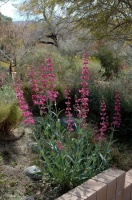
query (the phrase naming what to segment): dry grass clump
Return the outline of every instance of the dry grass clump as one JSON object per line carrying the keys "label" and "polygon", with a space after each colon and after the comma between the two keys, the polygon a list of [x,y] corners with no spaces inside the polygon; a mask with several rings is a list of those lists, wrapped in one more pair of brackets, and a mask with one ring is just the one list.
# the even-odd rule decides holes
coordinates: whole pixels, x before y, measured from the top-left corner
{"label": "dry grass clump", "polygon": [[22,113],[18,106],[16,101],[15,101],[11,103],[0,102],[0,139],[4,139],[5,137],[5,139],[9,137],[12,137],[13,135],[13,131],[18,125],[22,120]]}

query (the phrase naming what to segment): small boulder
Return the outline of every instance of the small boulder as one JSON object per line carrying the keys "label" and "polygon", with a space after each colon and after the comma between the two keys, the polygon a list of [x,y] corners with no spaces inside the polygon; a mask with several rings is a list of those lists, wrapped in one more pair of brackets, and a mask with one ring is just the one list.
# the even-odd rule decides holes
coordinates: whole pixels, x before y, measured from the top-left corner
{"label": "small boulder", "polygon": [[31,166],[29,167],[25,170],[25,174],[33,180],[37,180],[35,181],[40,180],[42,179],[42,173],[40,169],[38,168],[40,167],[38,167],[34,165],[35,166]]}
{"label": "small boulder", "polygon": [[30,142],[29,145],[30,150],[31,148],[32,153],[38,154],[39,152],[39,148],[37,143],[35,142]]}

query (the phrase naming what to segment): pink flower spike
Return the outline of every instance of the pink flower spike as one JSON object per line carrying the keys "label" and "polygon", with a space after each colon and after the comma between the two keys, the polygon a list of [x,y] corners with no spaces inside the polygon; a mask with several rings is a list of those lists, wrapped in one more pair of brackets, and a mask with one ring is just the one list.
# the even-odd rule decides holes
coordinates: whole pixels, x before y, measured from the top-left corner
{"label": "pink flower spike", "polygon": [[118,128],[120,128],[121,120],[121,113],[120,115],[121,111],[121,107],[120,96],[119,92],[116,92],[115,99],[114,113],[113,118],[113,122],[111,123],[111,127]]}
{"label": "pink flower spike", "polygon": [[100,125],[100,136],[103,140],[104,136],[104,133],[107,131],[108,123],[106,115],[106,105],[104,99],[101,100],[100,111],[101,120]]}
{"label": "pink flower spike", "polygon": [[81,78],[81,89],[79,89],[80,97],[78,100],[76,97],[75,102],[75,109],[77,112],[77,117],[81,119],[83,123],[85,123],[89,110],[89,106],[88,104],[89,100],[88,96],[89,96],[88,84],[89,76],[89,70],[88,63],[89,63],[88,61],[87,54],[85,54],[83,60],[82,70],[82,74],[80,80]]}
{"label": "pink flower spike", "polygon": [[29,110],[28,106],[24,98],[24,95],[22,89],[21,91],[21,87],[22,85],[20,81],[19,83],[20,80],[17,81],[16,90],[16,94],[18,101],[20,109],[23,111],[23,116],[26,117],[24,121],[25,124],[31,123],[29,124],[34,124],[34,120],[32,116],[32,114]]}
{"label": "pink flower spike", "polygon": [[67,123],[68,121],[68,125],[67,128],[69,132],[70,130],[70,132],[74,130],[73,128],[73,124],[71,118],[72,116],[71,109],[72,111],[71,106],[70,98],[71,100],[70,94],[70,90],[67,88],[65,91],[66,100],[65,105],[66,103],[66,108],[65,113],[68,118]]}

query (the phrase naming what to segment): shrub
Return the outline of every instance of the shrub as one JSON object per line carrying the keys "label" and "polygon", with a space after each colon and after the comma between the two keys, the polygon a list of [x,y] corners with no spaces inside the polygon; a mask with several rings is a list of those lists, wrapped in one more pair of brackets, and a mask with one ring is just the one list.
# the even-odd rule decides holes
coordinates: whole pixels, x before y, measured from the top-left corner
{"label": "shrub", "polygon": [[0,138],[5,139],[3,138],[8,137],[14,134],[12,133],[13,129],[17,127],[17,125],[21,122],[22,118],[22,114],[18,106],[15,92],[14,91],[11,86],[5,85],[3,85],[0,89],[0,95],[1,99],[0,100]]}
{"label": "shrub", "polygon": [[122,121],[120,129],[120,133],[118,132],[113,135],[120,140],[127,141],[131,139],[132,123],[132,88],[131,90],[132,87],[131,82],[130,82],[132,74],[132,70],[130,69],[126,70],[122,70],[119,74],[118,77],[114,77],[111,81],[110,79],[109,82],[104,81],[100,82],[96,82],[92,85],[89,85],[89,89],[90,93],[89,98],[89,103],[90,111],[89,116],[91,116],[91,119],[95,120],[97,124],[99,121],[99,109],[100,99],[102,96],[106,99],[105,100],[107,107],[107,112],[111,121],[113,114],[114,101],[113,103],[113,101],[116,91],[120,91],[119,92],[121,96],[121,115]]}
{"label": "shrub", "polygon": [[22,114],[19,108],[17,103],[15,102],[11,102],[13,103],[8,104],[4,102],[0,102],[0,136],[3,140],[5,138],[3,137],[8,137],[12,135],[13,133],[12,134],[13,129],[17,127],[17,125],[21,122],[22,118]]}
{"label": "shrub", "polygon": [[95,81],[103,81],[104,79],[103,75],[104,71],[102,70],[101,65],[99,61],[99,60],[94,57],[90,57],[89,62],[89,66],[90,80],[89,80],[92,85],[93,83],[94,85]]}
{"label": "shrub", "polygon": [[0,68],[0,87],[2,87],[2,86],[11,82],[11,78],[7,72],[8,71],[2,70]]}
{"label": "shrub", "polygon": [[114,74],[118,75],[116,74],[120,71],[121,65],[121,61],[119,57],[111,50],[109,50],[109,49],[105,47],[101,47],[99,50],[94,56],[100,60],[102,68],[106,69],[105,70],[104,75],[108,78],[112,77]]}
{"label": "shrub", "polygon": [[0,100],[6,103],[9,103],[15,100],[16,99],[16,95],[14,91],[11,86],[5,85],[3,85],[0,89]]}
{"label": "shrub", "polygon": [[118,90],[120,92],[121,98],[121,108],[122,122],[120,132],[123,140],[126,140],[131,139],[132,123],[132,85],[130,79],[131,81],[132,73],[132,69],[130,68],[131,69],[121,71],[118,77],[118,78],[113,79],[110,83],[110,88],[114,90]]}

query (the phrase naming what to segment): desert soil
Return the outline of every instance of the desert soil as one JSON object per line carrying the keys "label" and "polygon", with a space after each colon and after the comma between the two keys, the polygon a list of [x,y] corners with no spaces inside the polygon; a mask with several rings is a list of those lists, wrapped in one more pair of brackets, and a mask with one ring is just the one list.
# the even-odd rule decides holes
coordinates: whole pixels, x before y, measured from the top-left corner
{"label": "desert soil", "polygon": [[25,128],[25,134],[19,139],[15,141],[6,142],[4,141],[0,141],[0,157],[2,158],[0,162],[0,200],[32,200],[47,199],[45,198],[41,198],[42,194],[41,188],[44,188],[43,181],[39,181],[35,182],[25,175],[24,171],[26,168],[35,164],[35,160],[37,157],[37,155],[33,154],[30,149],[29,144],[32,140],[31,137],[32,132],[30,128]]}

